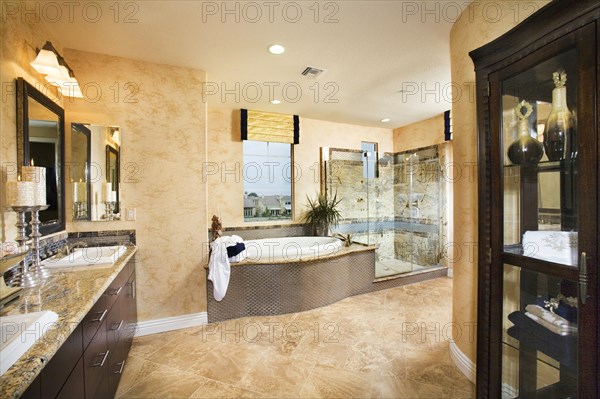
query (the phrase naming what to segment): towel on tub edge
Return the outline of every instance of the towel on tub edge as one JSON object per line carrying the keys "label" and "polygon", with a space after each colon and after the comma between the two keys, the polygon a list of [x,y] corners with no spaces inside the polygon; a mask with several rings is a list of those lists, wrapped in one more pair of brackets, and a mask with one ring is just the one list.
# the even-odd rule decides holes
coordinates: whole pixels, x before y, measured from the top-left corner
{"label": "towel on tub edge", "polygon": [[213,284],[213,293],[215,301],[221,301],[224,297],[227,291],[230,275],[230,262],[227,254],[226,245],[229,237],[220,237],[210,243],[211,251],[209,262],[209,273],[208,278]]}

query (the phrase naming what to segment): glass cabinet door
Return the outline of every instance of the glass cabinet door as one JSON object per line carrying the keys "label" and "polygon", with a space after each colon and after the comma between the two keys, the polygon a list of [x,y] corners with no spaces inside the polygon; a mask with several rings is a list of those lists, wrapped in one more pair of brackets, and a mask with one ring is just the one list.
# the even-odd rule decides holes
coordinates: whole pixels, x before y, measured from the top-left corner
{"label": "glass cabinet door", "polygon": [[500,171],[498,185],[491,190],[501,202],[498,216],[502,223],[491,236],[500,253],[502,273],[501,346],[501,391],[504,398],[578,398],[580,375],[580,327],[582,320],[579,281],[582,254],[587,250],[580,240],[585,234],[595,231],[595,220],[585,220],[584,208],[597,205],[584,202],[580,172],[583,129],[578,126],[589,114],[577,115],[583,109],[580,103],[587,89],[582,74],[589,61],[578,46],[577,37],[582,37],[583,32],[565,39],[543,55],[534,53],[496,74],[492,84],[497,95],[491,104],[497,106],[498,114],[495,119],[498,130],[492,142],[494,163]]}

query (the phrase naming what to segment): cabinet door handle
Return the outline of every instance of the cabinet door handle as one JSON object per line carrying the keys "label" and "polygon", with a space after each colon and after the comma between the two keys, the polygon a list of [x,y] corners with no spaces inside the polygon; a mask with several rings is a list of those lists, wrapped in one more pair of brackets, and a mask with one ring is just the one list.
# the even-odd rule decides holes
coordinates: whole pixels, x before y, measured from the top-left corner
{"label": "cabinet door handle", "polygon": [[109,293],[108,291],[108,295],[115,296],[115,295],[119,295],[119,294],[121,291],[123,287],[122,286],[117,289],[111,289]]}
{"label": "cabinet door handle", "polygon": [[[124,368],[125,362],[125,360],[124,360],[120,363],[120,366],[119,370],[114,372],[114,374],[122,374]],[[118,362],[117,364],[119,364]]]}
{"label": "cabinet door handle", "polygon": [[97,312],[96,314],[100,314],[101,313],[100,317],[93,319],[90,320],[90,322],[97,322],[101,323],[105,317],[107,313],[107,309],[106,309],[101,312]]}
{"label": "cabinet door handle", "polygon": [[103,367],[107,359],[109,352],[109,350],[106,351],[106,352],[98,354],[98,358],[99,356],[103,356],[101,361],[96,363],[92,364],[92,367]]}
{"label": "cabinet door handle", "polygon": [[[116,328],[114,327],[111,327],[111,331],[116,331],[120,330],[124,322],[124,320],[121,320]],[[112,325],[114,326],[114,324]]]}
{"label": "cabinet door handle", "polygon": [[587,300],[588,277],[587,272],[587,256],[585,252],[582,252],[580,258],[580,270],[579,277],[580,299],[582,304],[585,305]]}

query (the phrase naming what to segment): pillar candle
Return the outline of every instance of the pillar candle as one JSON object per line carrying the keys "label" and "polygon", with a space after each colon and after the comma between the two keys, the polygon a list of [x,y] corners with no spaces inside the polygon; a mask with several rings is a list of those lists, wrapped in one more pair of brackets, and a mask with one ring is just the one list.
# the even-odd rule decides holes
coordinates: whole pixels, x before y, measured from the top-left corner
{"label": "pillar candle", "polygon": [[32,182],[34,185],[34,204],[39,206],[43,205],[47,205],[46,198],[46,167],[26,166],[22,166],[22,174],[24,182]]}
{"label": "pillar candle", "polygon": [[35,204],[34,193],[34,183],[30,182],[22,181],[17,181],[15,182],[11,181],[6,183],[6,204],[9,206],[32,206]]}
{"label": "pillar candle", "polygon": [[111,201],[112,191],[112,184],[110,183],[103,183],[102,186],[102,202],[109,202]]}
{"label": "pillar candle", "polygon": [[115,191],[111,191],[111,200],[112,202],[116,202],[117,200],[117,192]]}
{"label": "pillar candle", "polygon": [[74,198],[74,202],[87,202],[87,183],[83,182],[75,182],[74,184],[73,182]]}

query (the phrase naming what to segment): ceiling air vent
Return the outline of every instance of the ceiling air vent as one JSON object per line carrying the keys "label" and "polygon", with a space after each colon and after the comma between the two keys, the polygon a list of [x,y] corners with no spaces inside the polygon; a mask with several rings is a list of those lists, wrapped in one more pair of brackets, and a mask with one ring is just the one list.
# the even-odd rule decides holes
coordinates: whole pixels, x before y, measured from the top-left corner
{"label": "ceiling air vent", "polygon": [[319,76],[325,72],[325,70],[314,67],[309,66],[305,68],[301,74],[304,76],[314,79],[318,78]]}

